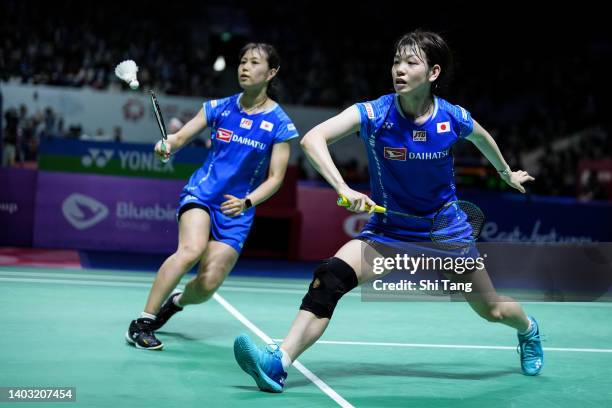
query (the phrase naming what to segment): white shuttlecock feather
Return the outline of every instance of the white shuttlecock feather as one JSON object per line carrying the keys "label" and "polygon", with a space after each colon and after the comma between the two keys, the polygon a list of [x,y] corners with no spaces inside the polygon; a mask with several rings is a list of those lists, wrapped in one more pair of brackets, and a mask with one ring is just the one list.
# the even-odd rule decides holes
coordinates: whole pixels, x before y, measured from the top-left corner
{"label": "white shuttlecock feather", "polygon": [[136,63],[132,60],[125,60],[116,66],[115,71],[116,76],[122,80],[129,84],[130,88],[134,89],[138,89],[139,85],[137,78],[138,67]]}

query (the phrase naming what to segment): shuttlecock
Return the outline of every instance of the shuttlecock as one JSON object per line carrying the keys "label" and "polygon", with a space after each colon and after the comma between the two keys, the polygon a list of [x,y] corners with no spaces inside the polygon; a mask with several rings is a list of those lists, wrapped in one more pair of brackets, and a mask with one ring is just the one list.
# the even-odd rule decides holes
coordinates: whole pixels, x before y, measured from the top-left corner
{"label": "shuttlecock", "polygon": [[138,67],[136,63],[132,60],[125,60],[116,66],[115,71],[116,76],[122,80],[129,84],[130,88],[134,90],[138,89],[139,85],[137,78]]}

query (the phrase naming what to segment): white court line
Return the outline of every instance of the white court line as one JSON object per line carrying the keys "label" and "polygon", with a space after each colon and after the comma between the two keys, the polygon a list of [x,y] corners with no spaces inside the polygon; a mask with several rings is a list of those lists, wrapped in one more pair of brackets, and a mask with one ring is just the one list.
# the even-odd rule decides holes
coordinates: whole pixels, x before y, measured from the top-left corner
{"label": "white court line", "polygon": [[37,283],[45,283],[69,285],[99,286],[120,287],[150,287],[152,283],[124,282],[113,282],[90,280],[66,279],[52,279],[30,278],[12,278],[0,277],[0,282],[9,282],[28,283],[32,282]]}
{"label": "white court line", "polygon": [[[31,278],[2,277],[0,273],[0,282],[10,282],[27,283],[31,282],[38,283],[47,283],[65,285],[97,286],[118,287],[134,287],[151,288],[151,282],[116,282],[95,280],[67,279],[53,279]],[[286,290],[259,288],[235,287],[226,284],[222,286],[221,291],[228,292],[270,293],[296,294],[303,295],[304,291],[292,290]]]}
{"label": "white court line", "polygon": [[[77,279],[96,280],[120,282],[145,282],[152,283],[156,274],[139,272],[133,273],[127,272],[122,276],[115,274],[77,273],[38,272],[7,270],[0,269],[0,277],[9,277],[21,278],[32,277],[50,279],[58,278],[59,279]],[[225,285],[230,285],[234,287],[256,288],[260,287],[263,289],[274,289],[278,292],[282,293],[293,294],[298,293],[303,295],[308,286],[307,281],[292,283],[288,282],[284,283],[264,281],[244,280],[237,278],[231,278],[225,281]],[[194,275],[185,275],[182,279],[190,279]],[[138,274],[141,276],[132,276]]]}
{"label": "white court line", "polygon": [[[503,350],[516,350],[517,346],[496,346],[474,345],[433,344],[405,343],[375,342],[341,341],[317,340],[317,344],[347,345],[366,346],[398,347],[415,348],[437,348],[460,349],[480,349]],[[598,353],[612,353],[612,349],[575,348],[565,348],[545,347],[543,351],[575,352]],[[282,342],[284,339],[273,339],[277,342]]]}
{"label": "white court line", "polygon": [[[142,277],[128,276],[124,277],[91,273],[78,273],[34,272],[0,267],[0,282],[4,277],[15,277],[34,276],[44,278],[69,278],[81,285],[88,285],[87,281],[75,280],[74,278],[90,279],[96,282],[94,279],[100,279],[113,280],[125,282],[147,282],[149,285],[152,281],[152,276],[140,276]],[[269,293],[286,294],[296,294],[303,295],[306,287],[303,283],[281,283],[275,282],[253,281],[235,280],[230,277],[221,288],[222,291],[237,292]],[[521,301],[522,304],[535,305],[545,305],[557,307],[595,307],[612,308],[612,302],[607,301],[593,302],[562,302],[540,301]],[[406,302],[413,302],[419,303],[426,301],[449,303],[448,299],[444,300],[441,298],[433,300],[406,300]],[[344,297],[361,297],[359,290],[354,290],[344,295]],[[121,286],[118,284],[111,284],[105,285],[102,281],[99,286]],[[63,283],[70,284],[63,281],[51,282],[52,283]],[[7,281],[21,282],[20,280],[11,280],[8,278]],[[141,285],[125,285],[137,287]],[[126,275],[132,273],[126,271]],[[42,281],[35,281],[41,283],[45,283]]]}
{"label": "white court line", "polygon": [[[374,346],[428,348],[478,349],[507,350],[515,350],[517,347],[509,346],[496,346],[462,345],[425,344],[374,342],[334,341],[319,340],[319,344],[355,345],[368,346]],[[31,282],[38,283],[45,283],[71,285],[98,286],[119,287],[134,287],[149,288],[151,283],[123,282],[107,282],[91,280],[77,280],[73,279],[67,280],[15,278],[12,277],[8,278],[2,277],[0,272],[0,281],[10,282],[27,283]],[[576,352],[601,353],[612,353],[612,349],[574,348],[551,348],[544,348],[545,351]],[[225,285],[221,287],[221,291],[236,292],[285,292],[280,290],[256,288],[250,289],[242,287],[233,288]],[[282,342],[282,339],[274,339],[274,341]],[[272,341],[265,341],[272,344]],[[256,334],[256,331],[252,329]]]}
{"label": "white court line", "polygon": [[[353,405],[348,402],[318,377],[297,360],[295,360],[292,365],[297,369],[340,406],[348,408],[349,407],[354,408]],[[274,343],[272,339],[250,321],[241,313],[216,292],[212,297],[231,314],[244,325],[261,339],[268,344]]]}
{"label": "white court line", "polygon": [[[31,279],[17,278],[6,278],[0,277],[0,281],[26,283],[30,282],[74,285],[97,286],[126,287],[150,287],[150,283],[122,282],[108,282],[80,280],[63,280],[43,279],[35,278]],[[297,369],[320,389],[331,398],[339,405],[344,408],[354,408],[354,406],[348,402],[317,376],[298,361],[296,360],[292,365]],[[217,293],[212,297],[231,314],[260,338],[268,344],[274,343],[273,340],[262,331]],[[241,291],[246,288],[235,288]],[[225,288],[230,290],[234,288]]]}
{"label": "white court line", "polygon": [[[155,277],[155,273],[139,272],[130,272],[119,274],[117,272],[105,274],[97,273],[72,273],[50,272],[20,271],[8,270],[0,268],[0,277],[16,277],[21,278],[26,277],[49,278],[47,279],[58,278],[67,278],[71,279],[75,278],[135,282],[147,282],[152,283]],[[264,281],[256,281],[248,279],[246,281],[239,278],[231,278],[225,282],[235,286],[251,287],[264,286],[265,288],[286,289],[290,291],[307,288],[308,286],[305,281],[297,283],[284,283]],[[185,275],[184,279],[191,278],[193,275]]]}

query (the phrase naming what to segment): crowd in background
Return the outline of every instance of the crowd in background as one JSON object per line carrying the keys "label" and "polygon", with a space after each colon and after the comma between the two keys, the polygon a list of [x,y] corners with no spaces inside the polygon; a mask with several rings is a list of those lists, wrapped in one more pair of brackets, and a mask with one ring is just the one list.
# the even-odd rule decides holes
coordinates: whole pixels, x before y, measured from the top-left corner
{"label": "crowd in background", "polygon": [[50,107],[38,112],[30,112],[27,106],[23,104],[17,108],[11,107],[4,111],[4,123],[2,152],[2,166],[12,166],[20,163],[36,161],[40,142],[46,138],[61,138],[94,141],[107,141],[119,142],[123,141],[122,130],[120,126],[113,126],[112,133],[108,133],[102,128],[96,129],[95,133],[89,134],[83,130],[82,125],[76,124],[64,125],[64,119],[60,116]]}
{"label": "crowd in background", "polygon": [[[610,118],[604,111],[606,104],[602,75],[595,73],[610,62],[612,43],[603,31],[598,32],[597,13],[581,16],[577,10],[572,16],[575,22],[588,18],[589,24],[573,30],[565,24],[563,11],[546,27],[537,13],[521,15],[520,28],[508,9],[504,20],[467,22],[468,14],[430,13],[426,7],[410,9],[416,20],[407,22],[405,14],[391,2],[376,2],[380,13],[373,12],[368,5],[349,4],[345,14],[326,13],[324,3],[301,0],[283,4],[269,1],[243,2],[230,0],[201,3],[170,3],[156,8],[136,1],[128,11],[122,4],[90,4],[77,16],[64,13],[67,8],[82,7],[76,0],[34,5],[9,0],[0,4],[0,81],[104,89],[125,88],[113,75],[116,62],[129,58],[140,64],[139,80],[143,89],[153,88],[169,94],[214,97],[225,96],[238,90],[235,75],[238,49],[248,40],[272,42],[280,52],[282,59],[276,96],[282,103],[340,108],[391,92],[390,68],[394,41],[403,33],[419,27],[440,31],[448,40],[455,56],[454,82],[441,96],[467,108],[478,121],[493,134],[512,167],[522,167],[525,155],[539,149],[538,172],[532,191],[541,194],[574,196],[578,194],[577,167],[581,160],[612,159],[612,147],[608,133]],[[36,141],[49,135],[81,137],[82,133],[75,125],[67,129],[49,107],[43,112],[29,112],[19,109],[4,112],[4,144],[17,143],[21,160],[27,160],[36,155]],[[455,149],[456,164],[461,165],[482,165],[482,158],[472,146],[462,144]],[[367,169],[361,168],[355,159],[339,164],[348,180],[357,183],[367,181]],[[561,150],[555,146],[559,141],[580,134],[585,136]],[[224,55],[228,68],[220,73],[212,68],[218,55]],[[595,198],[606,198],[596,180],[587,180]],[[107,139],[121,139],[120,129],[113,129]],[[145,10],[147,17],[135,15],[131,10]]]}

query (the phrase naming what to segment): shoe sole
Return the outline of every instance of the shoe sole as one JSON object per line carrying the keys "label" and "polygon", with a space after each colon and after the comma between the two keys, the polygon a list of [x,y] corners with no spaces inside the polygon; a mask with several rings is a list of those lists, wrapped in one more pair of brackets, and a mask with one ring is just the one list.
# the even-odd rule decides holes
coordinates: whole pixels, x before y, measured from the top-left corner
{"label": "shoe sole", "polygon": [[284,389],[274,381],[258,366],[257,361],[258,356],[256,347],[253,347],[252,342],[247,337],[239,336],[234,343],[234,352],[235,358],[242,370],[253,377],[259,388],[263,391],[277,393],[281,393]]}
{"label": "shoe sole", "polygon": [[163,348],[163,344],[162,342],[159,346],[151,347],[143,347],[139,345],[134,341],[130,338],[129,333],[130,332],[126,332],[125,337],[126,340],[129,344],[134,346],[139,349],[150,350],[162,350]]}

